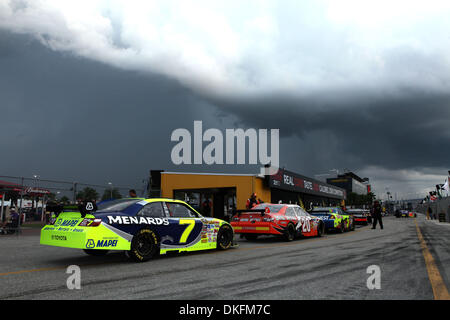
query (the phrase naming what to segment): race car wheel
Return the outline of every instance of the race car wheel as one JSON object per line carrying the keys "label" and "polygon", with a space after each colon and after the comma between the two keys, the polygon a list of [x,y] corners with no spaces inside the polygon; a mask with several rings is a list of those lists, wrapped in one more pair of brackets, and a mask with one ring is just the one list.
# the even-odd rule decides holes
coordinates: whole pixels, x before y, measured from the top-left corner
{"label": "race car wheel", "polygon": [[340,227],[339,231],[340,233],[344,233],[345,231],[345,223],[343,222],[342,221]]}
{"label": "race car wheel", "polygon": [[293,224],[289,224],[287,227],[284,237],[285,241],[293,241],[295,238],[296,230]]}
{"label": "race car wheel", "polygon": [[224,225],[219,229],[217,237],[217,249],[224,250],[230,248],[233,242],[233,232],[232,228],[228,225]]}
{"label": "race car wheel", "polygon": [[158,239],[156,235],[152,230],[148,229],[141,229],[133,238],[131,244],[131,249],[128,253],[127,257],[128,256],[133,260],[137,262],[142,262],[147,261],[157,254],[159,252]]}
{"label": "race car wheel", "polygon": [[109,251],[110,250],[101,250],[87,249],[83,249],[84,252],[89,255],[94,256],[102,256],[106,255]]}
{"label": "race car wheel", "polygon": [[320,237],[322,236],[325,230],[324,229],[324,224],[322,223],[321,222],[318,226],[317,232],[317,236]]}

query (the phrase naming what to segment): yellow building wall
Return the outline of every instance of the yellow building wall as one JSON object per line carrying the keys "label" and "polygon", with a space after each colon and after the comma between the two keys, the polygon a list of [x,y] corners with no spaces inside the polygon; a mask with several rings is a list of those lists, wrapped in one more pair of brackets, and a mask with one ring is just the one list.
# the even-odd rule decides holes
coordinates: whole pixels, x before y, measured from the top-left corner
{"label": "yellow building wall", "polygon": [[247,199],[248,199],[253,192],[256,192],[258,197],[265,202],[270,202],[271,198],[270,189],[264,186],[264,182],[262,178],[254,176],[234,175],[195,174],[165,173],[161,173],[161,196],[167,198],[174,198],[174,190],[204,189],[211,188],[236,188],[236,201],[237,209],[245,209]]}

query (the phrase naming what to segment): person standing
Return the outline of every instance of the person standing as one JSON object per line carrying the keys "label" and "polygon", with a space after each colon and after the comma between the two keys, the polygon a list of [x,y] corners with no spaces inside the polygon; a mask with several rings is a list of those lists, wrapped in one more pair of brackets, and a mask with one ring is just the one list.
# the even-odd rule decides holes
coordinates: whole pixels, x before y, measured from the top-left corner
{"label": "person standing", "polygon": [[132,198],[136,198],[137,196],[136,191],[134,189],[130,189],[132,190],[129,190],[129,197]]}
{"label": "person standing", "polygon": [[210,217],[211,215],[211,209],[212,205],[211,201],[207,198],[206,197],[202,204],[202,215],[206,217]]}
{"label": "person standing", "polygon": [[427,209],[427,220],[431,220],[430,219],[432,212],[431,206],[430,205]]}
{"label": "person standing", "polygon": [[251,197],[247,200],[246,207],[249,210],[256,206],[257,205],[261,203],[261,200],[257,198],[257,194],[256,193],[252,193]]}
{"label": "person standing", "polygon": [[382,216],[382,209],[380,203],[377,201],[375,201],[373,207],[373,213],[372,211],[373,219],[373,224],[372,229],[376,229],[377,222],[379,222],[380,226],[380,229],[383,229]]}
{"label": "person standing", "polygon": [[17,227],[18,229],[19,219],[19,215],[16,211],[14,207],[10,208],[10,213],[9,220],[7,220],[2,224],[1,228],[2,232],[6,234],[7,233],[12,231],[14,232]]}

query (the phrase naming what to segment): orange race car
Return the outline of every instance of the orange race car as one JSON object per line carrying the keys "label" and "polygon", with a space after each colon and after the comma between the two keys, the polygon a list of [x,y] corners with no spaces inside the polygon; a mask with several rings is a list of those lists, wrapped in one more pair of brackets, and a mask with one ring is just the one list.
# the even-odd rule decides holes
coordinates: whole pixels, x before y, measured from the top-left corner
{"label": "orange race car", "polygon": [[258,205],[251,209],[243,210],[238,210],[231,220],[231,224],[236,234],[243,234],[247,240],[251,240],[255,239],[260,235],[276,235],[281,236],[287,241],[292,241],[298,236],[321,236],[324,232],[324,225],[322,220],[309,214],[298,205],[284,204],[272,204],[264,203]]}

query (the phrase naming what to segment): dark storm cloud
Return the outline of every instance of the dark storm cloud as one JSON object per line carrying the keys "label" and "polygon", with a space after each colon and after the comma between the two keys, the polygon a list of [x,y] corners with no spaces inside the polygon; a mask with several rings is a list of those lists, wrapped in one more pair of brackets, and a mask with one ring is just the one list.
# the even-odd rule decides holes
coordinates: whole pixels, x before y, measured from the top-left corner
{"label": "dark storm cloud", "polygon": [[[226,112],[235,114],[243,126],[267,128],[280,128],[280,135],[286,139],[309,141],[309,143],[331,147],[327,153],[308,154],[312,162],[321,157],[333,157],[332,167],[347,168],[362,168],[368,166],[380,166],[388,169],[430,167],[446,167],[450,154],[450,128],[449,124],[450,114],[450,95],[436,94],[417,89],[409,88],[402,92],[373,94],[357,92],[353,93],[331,92],[304,98],[291,98],[271,96],[262,99],[242,100],[217,100],[213,102]],[[304,151],[293,144],[292,149],[280,156],[280,158],[299,157]],[[322,168],[315,166],[320,171],[328,168]]]}
{"label": "dark storm cloud", "polygon": [[[0,37],[0,100],[1,112],[0,141],[2,174],[31,176],[36,173],[45,178],[70,179],[102,184],[112,181],[117,185],[131,185],[140,187],[141,179],[146,177],[149,169],[161,169],[181,171],[259,172],[255,166],[176,166],[171,163],[170,153],[174,143],[169,142],[171,133],[175,128],[185,128],[192,131],[193,120],[203,120],[204,128],[280,128],[280,165],[310,176],[333,169],[365,170],[376,180],[377,168],[383,168],[385,177],[392,170],[409,168],[420,170],[445,167],[450,154],[449,142],[450,96],[411,86],[389,90],[324,91],[302,97],[274,94],[254,98],[218,97],[199,93],[187,88],[178,82],[160,75],[127,71],[65,53],[52,51],[30,36],[1,32]],[[387,63],[395,64],[400,74],[407,68],[402,59],[394,53]],[[410,55],[425,74],[430,67],[428,59]]]}
{"label": "dark storm cloud", "polygon": [[197,98],[190,90],[163,76],[118,70],[109,66],[50,50],[28,36],[1,32],[0,37],[0,104],[1,108],[0,145],[2,156],[0,160],[1,174],[30,176],[38,174],[45,178],[72,179],[101,184],[105,184],[111,180],[117,184],[136,184],[146,177],[149,169],[173,169],[170,158],[171,147],[170,134],[176,128],[191,128],[194,120],[199,119],[215,119],[215,110]]}

